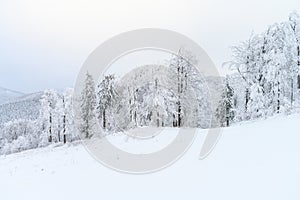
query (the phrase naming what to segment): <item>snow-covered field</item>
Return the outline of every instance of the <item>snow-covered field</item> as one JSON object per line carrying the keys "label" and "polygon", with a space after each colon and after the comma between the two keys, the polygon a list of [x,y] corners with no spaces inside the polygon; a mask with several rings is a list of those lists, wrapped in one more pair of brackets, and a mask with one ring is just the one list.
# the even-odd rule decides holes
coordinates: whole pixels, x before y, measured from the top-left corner
{"label": "snow-covered field", "polygon": [[299,131],[300,113],[289,116],[278,116],[264,121],[248,122],[224,129],[222,136],[213,152],[204,160],[197,159],[206,133],[200,131],[193,145],[183,157],[172,166],[156,173],[143,175],[132,175],[119,173],[103,166],[93,159],[81,144],[73,144],[54,148],[49,147],[0,157],[0,199],[6,200],[11,199],[47,199],[51,200],[68,199],[143,199],[172,199],[218,200],[222,199],[239,200],[265,200],[269,199],[276,200],[300,200],[300,136]]}

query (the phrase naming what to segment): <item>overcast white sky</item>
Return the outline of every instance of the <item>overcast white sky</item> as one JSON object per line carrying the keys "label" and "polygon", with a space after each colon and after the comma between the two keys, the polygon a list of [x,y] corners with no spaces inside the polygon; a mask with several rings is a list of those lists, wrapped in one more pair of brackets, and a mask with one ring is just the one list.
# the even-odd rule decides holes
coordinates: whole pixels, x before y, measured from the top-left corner
{"label": "overcast white sky", "polygon": [[275,22],[287,20],[289,13],[294,10],[300,11],[300,0],[294,0],[174,0],[93,0],[13,0],[0,0],[0,86],[24,92],[33,92],[49,88],[63,88],[67,86],[73,86],[78,72],[83,62],[94,49],[104,41],[117,34],[134,29],[150,27],[170,29],[186,35],[202,46],[213,60],[217,66],[230,59],[230,46],[248,38],[253,30],[257,33],[262,31],[269,25]]}

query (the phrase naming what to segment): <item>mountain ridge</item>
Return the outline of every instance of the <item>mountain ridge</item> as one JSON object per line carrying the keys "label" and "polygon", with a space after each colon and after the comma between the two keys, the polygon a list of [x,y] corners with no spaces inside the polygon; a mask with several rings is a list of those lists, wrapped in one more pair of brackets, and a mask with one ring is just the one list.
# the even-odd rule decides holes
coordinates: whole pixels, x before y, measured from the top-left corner
{"label": "mountain ridge", "polygon": [[2,87],[0,87],[0,105],[8,102],[12,100],[22,96],[26,94],[25,93],[9,89]]}

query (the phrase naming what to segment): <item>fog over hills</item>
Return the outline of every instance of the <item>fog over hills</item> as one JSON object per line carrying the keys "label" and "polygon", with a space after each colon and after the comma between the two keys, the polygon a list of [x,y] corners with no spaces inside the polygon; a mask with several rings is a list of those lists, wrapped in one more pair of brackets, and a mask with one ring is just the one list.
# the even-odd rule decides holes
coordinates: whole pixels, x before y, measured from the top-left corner
{"label": "fog over hills", "polygon": [[16,91],[15,91],[1,87],[0,88],[0,105],[8,102],[16,98],[20,97],[24,95],[24,93]]}

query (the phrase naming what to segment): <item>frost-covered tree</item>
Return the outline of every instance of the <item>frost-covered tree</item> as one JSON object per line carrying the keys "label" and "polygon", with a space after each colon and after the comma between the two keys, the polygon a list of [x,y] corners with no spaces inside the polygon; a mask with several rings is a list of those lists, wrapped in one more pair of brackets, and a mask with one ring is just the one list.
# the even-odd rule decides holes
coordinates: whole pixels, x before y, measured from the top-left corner
{"label": "frost-covered tree", "polygon": [[292,12],[289,17],[289,21],[285,24],[285,27],[287,31],[287,37],[286,44],[287,48],[285,48],[285,53],[288,59],[288,64],[290,67],[289,73],[290,75],[290,82],[291,86],[290,95],[290,99],[291,107],[293,107],[293,102],[297,100],[297,92],[300,88],[300,17],[298,13],[296,12]]}
{"label": "frost-covered tree", "polygon": [[229,126],[233,120],[235,116],[234,115],[234,93],[233,88],[229,85],[228,78],[228,76],[225,80],[225,85],[221,95],[221,99],[218,106],[216,111],[216,115],[219,121],[221,126]]}
{"label": "frost-covered tree", "polygon": [[115,76],[113,75],[106,75],[103,80],[99,83],[98,88],[97,96],[98,98],[97,111],[99,120],[103,121],[102,122],[102,127],[104,130],[108,128],[108,126],[112,126],[111,121],[110,123],[113,113],[113,107],[117,97],[115,85]]}
{"label": "frost-covered tree", "polygon": [[197,96],[203,92],[203,81],[200,74],[194,66],[197,64],[197,60],[195,58],[192,53],[185,49],[181,48],[178,53],[178,54],[173,57],[170,62],[170,72],[169,74],[171,82],[170,84],[173,91],[176,99],[177,99],[176,104],[177,109],[176,110],[176,115],[174,118],[174,125],[179,127],[186,126],[193,126],[193,122],[191,120],[187,120],[189,115],[190,117],[193,113],[193,112],[197,111],[198,101]]}
{"label": "frost-covered tree", "polygon": [[74,122],[73,103],[73,90],[72,88],[68,88],[63,92],[62,99],[62,113],[61,111],[62,117],[62,126],[63,142],[66,143],[67,141],[71,141],[70,142],[78,138],[74,135]]}
{"label": "frost-covered tree", "polygon": [[48,137],[48,142],[51,143],[53,142],[55,135],[55,131],[57,131],[57,114],[56,105],[58,101],[58,97],[57,93],[53,90],[46,90],[42,96],[41,101],[40,121],[41,123],[42,129],[44,133],[45,136]]}
{"label": "frost-covered tree", "polygon": [[79,127],[81,134],[83,134],[85,138],[88,138],[92,136],[92,131],[95,124],[95,120],[96,102],[96,98],[95,83],[92,76],[87,72],[84,84],[84,87],[81,93],[80,102],[80,112],[81,116],[80,123],[80,127]]}
{"label": "frost-covered tree", "polygon": [[245,101],[245,110],[244,119],[251,119],[266,116],[285,111],[291,110],[294,106],[293,102],[298,101],[299,97],[299,92],[297,91],[295,86],[298,82],[299,68],[300,64],[299,59],[300,54],[299,43],[299,17],[295,12],[290,15],[289,21],[280,23],[276,23],[272,25],[264,32],[260,34],[253,35],[248,41],[234,47],[233,50],[233,59],[230,63],[230,67],[236,70],[245,83],[245,98],[238,101]]}

